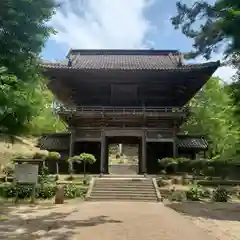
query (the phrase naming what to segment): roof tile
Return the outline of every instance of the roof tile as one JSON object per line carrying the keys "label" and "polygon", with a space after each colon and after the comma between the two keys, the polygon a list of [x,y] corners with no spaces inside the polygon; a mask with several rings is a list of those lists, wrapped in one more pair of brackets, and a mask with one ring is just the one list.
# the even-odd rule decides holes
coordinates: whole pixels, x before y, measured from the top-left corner
{"label": "roof tile", "polygon": [[206,140],[202,138],[197,138],[190,137],[186,138],[180,139],[178,141],[178,148],[193,149],[206,149],[208,148],[208,144],[207,140]]}

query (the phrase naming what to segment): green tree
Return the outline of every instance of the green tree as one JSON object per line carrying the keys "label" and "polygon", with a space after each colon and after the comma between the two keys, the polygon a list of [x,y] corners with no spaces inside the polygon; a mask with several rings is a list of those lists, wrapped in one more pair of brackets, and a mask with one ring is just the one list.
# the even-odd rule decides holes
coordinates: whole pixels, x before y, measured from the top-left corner
{"label": "green tree", "polygon": [[66,126],[65,124],[55,112],[53,108],[53,105],[54,97],[52,93],[47,87],[44,81],[41,84],[41,99],[42,99],[41,103],[38,107],[39,111],[37,115],[34,117],[30,123],[30,133],[33,135],[41,135],[45,133],[58,132],[62,132],[66,130]]}
{"label": "green tree", "polygon": [[191,101],[190,103],[192,114],[188,121],[183,125],[183,130],[189,133],[196,134],[203,134],[207,136],[210,142],[210,146],[209,153],[210,157],[229,156],[235,154],[239,136],[238,126],[234,114],[235,108],[231,96],[219,78],[211,78],[201,90],[197,94]]}
{"label": "green tree", "polygon": [[23,81],[32,80],[36,74],[37,57],[41,51],[45,42],[54,31],[51,27],[48,27],[46,23],[53,15],[56,7],[57,7],[54,0],[1,0],[0,7],[0,30],[1,28],[0,37],[0,65],[5,66],[11,74],[14,74],[18,79]]}
{"label": "green tree", "polygon": [[211,53],[217,51],[220,47],[224,46],[224,53],[227,57],[231,57],[232,62],[235,66],[239,66],[240,58],[239,54],[240,50],[240,33],[239,29],[240,21],[240,0],[217,0],[214,4],[210,4],[205,1],[197,1],[190,7],[177,1],[177,7],[178,15],[172,18],[172,23],[176,29],[181,28],[184,35],[194,40],[193,48],[196,49],[187,56],[194,57],[202,55],[209,60]]}
{"label": "green tree", "polygon": [[55,0],[1,0],[0,5],[0,67],[2,66],[0,73],[0,130],[5,133],[18,134],[29,131],[29,123],[33,117],[38,116],[39,112],[39,106],[43,106],[44,102],[42,96],[42,78],[39,73],[38,64],[38,56],[42,49],[46,40],[54,31],[52,28],[48,27],[46,23],[53,15],[56,7]]}
{"label": "green tree", "polygon": [[29,122],[32,118],[32,116],[37,115],[38,111],[38,107],[41,103],[41,93],[37,87],[36,89],[36,83],[30,82],[26,83],[18,80],[16,76],[8,73],[6,69],[2,67],[0,71],[0,131],[4,133],[13,134],[17,134],[24,133],[28,132],[29,126],[28,127]]}

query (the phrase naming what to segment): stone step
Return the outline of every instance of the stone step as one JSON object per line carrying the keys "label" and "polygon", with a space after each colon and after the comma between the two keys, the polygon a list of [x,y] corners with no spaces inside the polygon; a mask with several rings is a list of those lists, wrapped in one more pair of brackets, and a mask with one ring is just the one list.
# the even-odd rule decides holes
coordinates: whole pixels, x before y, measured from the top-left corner
{"label": "stone step", "polygon": [[124,186],[122,187],[129,186],[133,186],[140,187],[140,188],[144,186],[148,187],[153,185],[153,183],[136,184],[132,183],[101,183],[97,182],[96,181],[95,186],[112,186],[110,185],[115,186]]}
{"label": "stone step", "polygon": [[90,197],[86,200],[89,201],[122,201],[120,200],[125,201],[152,201],[157,202],[157,198],[155,197],[153,197],[149,196],[151,197],[135,196],[130,197],[128,196],[117,196],[119,197],[113,196],[97,196],[93,197]]}
{"label": "stone step", "polygon": [[118,185],[116,184],[123,185],[136,185],[140,186],[145,185],[152,185],[152,181],[138,181],[140,182],[136,181],[96,181],[96,184],[109,184],[107,185],[111,184]]}
{"label": "stone step", "polygon": [[136,193],[120,192],[116,191],[110,192],[106,192],[94,191],[93,193],[92,191],[91,197],[98,196],[106,196],[104,197],[116,196],[114,197],[122,196],[120,197],[124,196],[128,198],[128,197],[132,198],[130,197],[155,197],[156,199],[156,193],[152,192],[148,193],[145,193],[143,194],[139,192],[140,193]]}
{"label": "stone step", "polygon": [[105,174],[107,175],[103,175],[99,178],[102,179],[110,179],[108,178],[112,179],[116,178],[123,179],[129,178],[130,179],[137,179],[144,178],[142,179],[146,178],[145,179],[147,178],[143,175],[131,174]]}
{"label": "stone step", "polygon": [[104,187],[94,187],[92,191],[119,191],[134,192],[140,192],[144,193],[146,192],[150,192],[154,191],[155,193],[155,189],[154,187],[150,188],[142,188],[144,189],[135,188],[131,187],[133,188],[128,187],[130,188],[121,187],[117,188],[113,186],[113,187],[106,188]]}
{"label": "stone step", "polygon": [[117,182],[124,183],[129,183],[127,182],[132,183],[146,183],[151,182],[151,180],[147,180],[135,179],[123,179],[125,180],[119,179],[101,179],[96,181],[101,182],[108,182],[119,183]]}

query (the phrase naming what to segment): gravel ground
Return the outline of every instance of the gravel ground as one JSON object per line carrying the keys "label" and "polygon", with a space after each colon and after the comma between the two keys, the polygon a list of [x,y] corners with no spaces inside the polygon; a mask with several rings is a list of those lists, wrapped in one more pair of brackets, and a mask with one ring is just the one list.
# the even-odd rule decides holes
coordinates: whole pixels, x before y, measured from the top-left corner
{"label": "gravel ground", "polygon": [[194,202],[178,203],[174,203],[166,202],[166,205],[183,215],[195,224],[202,229],[218,239],[223,240],[240,240],[240,203],[204,203]]}
{"label": "gravel ground", "polygon": [[240,240],[239,210],[238,206],[229,205],[227,208],[223,205],[217,205],[213,204],[208,206],[194,203],[189,205],[188,203],[182,204],[167,203],[170,208],[161,203],[135,202],[80,202],[73,200],[66,204],[57,206],[49,203],[33,206],[21,205],[17,207],[9,204],[0,207],[0,232],[1,240],[9,239],[28,240],[40,239],[41,240],[87,240],[91,239],[98,240],[105,239],[118,240],[177,240],[181,239],[208,240]]}

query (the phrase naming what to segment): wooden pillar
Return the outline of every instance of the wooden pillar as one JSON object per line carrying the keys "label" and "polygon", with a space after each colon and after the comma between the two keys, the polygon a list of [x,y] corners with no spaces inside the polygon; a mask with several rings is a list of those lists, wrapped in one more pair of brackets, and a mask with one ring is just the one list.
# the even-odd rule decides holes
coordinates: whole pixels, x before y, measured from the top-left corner
{"label": "wooden pillar", "polygon": [[143,174],[147,172],[147,170],[146,165],[147,167],[146,160],[147,162],[146,155],[147,157],[146,150],[146,131],[144,130],[142,137],[142,160],[141,165],[142,163],[141,168],[141,173]]}
{"label": "wooden pillar", "polygon": [[177,144],[177,140],[178,139],[174,138],[173,145],[173,158],[174,158],[178,157],[178,153]]}
{"label": "wooden pillar", "polygon": [[101,152],[100,167],[100,173],[107,173],[108,171],[106,168],[105,170],[106,166],[106,150],[107,152],[106,146],[107,148],[106,143],[106,139],[105,132],[106,131],[102,130],[101,137]]}
{"label": "wooden pillar", "polygon": [[69,157],[70,157],[74,155],[74,150],[75,136],[75,129],[71,129],[70,134],[70,142],[69,153]]}

